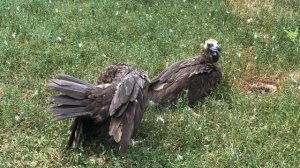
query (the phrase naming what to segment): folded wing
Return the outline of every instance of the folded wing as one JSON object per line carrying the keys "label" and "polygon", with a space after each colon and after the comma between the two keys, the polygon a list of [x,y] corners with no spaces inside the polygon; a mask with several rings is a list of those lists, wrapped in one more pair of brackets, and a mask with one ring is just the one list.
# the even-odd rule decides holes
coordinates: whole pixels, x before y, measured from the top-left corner
{"label": "folded wing", "polygon": [[111,119],[109,131],[109,135],[119,144],[119,151],[121,155],[126,154],[128,146],[133,135],[136,133],[142,119],[146,106],[149,81],[147,77],[141,73],[137,71],[131,71],[123,78],[118,86],[110,106],[109,112],[110,112]]}

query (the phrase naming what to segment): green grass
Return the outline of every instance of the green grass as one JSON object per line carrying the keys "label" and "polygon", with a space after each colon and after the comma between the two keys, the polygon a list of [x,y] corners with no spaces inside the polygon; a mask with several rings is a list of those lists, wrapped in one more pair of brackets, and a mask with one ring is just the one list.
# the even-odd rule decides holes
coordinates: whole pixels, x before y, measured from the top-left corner
{"label": "green grass", "polygon": [[[300,163],[300,79],[299,34],[294,41],[289,38],[287,32],[296,30],[300,24],[300,4],[297,0],[255,1],[245,0],[240,3],[230,0],[211,1],[181,0],[172,0],[165,2],[157,0],[145,0],[59,1],[53,0],[45,1],[39,0],[33,1],[16,0],[0,2],[0,143],[0,167],[96,167],[100,165],[107,167],[298,167]],[[96,140],[89,146],[84,149],[65,151],[69,121],[57,123],[51,122],[51,114],[46,111],[50,105],[45,98],[53,93],[46,89],[45,84],[57,74],[64,73],[95,83],[100,71],[111,63],[126,62],[137,68],[147,70],[151,79],[167,65],[194,55],[201,49],[201,43],[211,37],[217,39],[221,44],[223,51],[220,62],[224,75],[221,85],[209,97],[192,109],[188,108],[184,99],[180,99],[177,106],[163,110],[152,107],[148,108],[137,137],[134,139],[142,142],[131,148],[124,158],[118,156],[116,150],[100,144],[101,140]],[[280,89],[275,93],[264,94],[250,93],[245,89],[248,81],[255,78],[275,79]],[[164,123],[157,119],[160,117],[164,119]],[[246,7],[250,4],[251,8]]]}

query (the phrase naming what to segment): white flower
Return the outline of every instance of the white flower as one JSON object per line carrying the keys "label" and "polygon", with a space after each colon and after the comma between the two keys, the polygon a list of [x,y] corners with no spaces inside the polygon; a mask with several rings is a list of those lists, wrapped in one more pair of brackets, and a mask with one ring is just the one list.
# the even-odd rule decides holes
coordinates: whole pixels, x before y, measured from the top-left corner
{"label": "white flower", "polygon": [[15,31],[12,35],[13,39],[14,38],[16,37],[16,33]]}
{"label": "white flower", "polygon": [[178,154],[176,156],[176,161],[182,161],[183,160],[183,156],[182,156]]}
{"label": "white flower", "polygon": [[173,29],[169,29],[170,34],[171,33],[175,31]]}
{"label": "white flower", "polygon": [[180,47],[186,47],[186,44],[180,44]]}
{"label": "white flower", "polygon": [[164,117],[163,119],[160,115],[159,117],[158,115],[157,120],[163,123],[165,123]]}
{"label": "white flower", "polygon": [[274,36],[272,36],[272,40],[273,40],[277,37]]}
{"label": "white flower", "polygon": [[38,89],[37,91],[36,89],[33,95],[33,96],[37,96],[39,93]]}
{"label": "white flower", "polygon": [[134,146],[138,144],[143,142],[145,140],[134,141],[134,139],[131,139],[132,146]]}
{"label": "white flower", "polygon": [[254,37],[256,40],[259,36],[255,31],[254,36]]}
{"label": "white flower", "polygon": [[247,18],[247,23],[249,23],[253,22],[253,18],[249,18],[248,20]]}
{"label": "white flower", "polygon": [[33,161],[29,164],[31,164],[31,166],[35,167],[37,164],[37,162]]}
{"label": "white flower", "polygon": [[55,7],[55,12],[58,13],[60,11],[56,8]]}
{"label": "white flower", "polygon": [[62,38],[61,37],[57,37],[57,39],[60,43],[62,40]]}
{"label": "white flower", "polygon": [[80,43],[77,45],[81,48],[83,45],[84,44]]}
{"label": "white flower", "polygon": [[115,15],[119,15],[119,11],[116,11]]}
{"label": "white flower", "polygon": [[107,58],[106,53],[105,55],[103,52],[102,57]]}
{"label": "white flower", "polygon": [[18,123],[20,121],[20,117],[17,115],[16,114],[15,119]]}
{"label": "white flower", "polygon": [[128,14],[128,10],[126,10],[125,13]]}
{"label": "white flower", "polygon": [[186,0],[183,0],[183,2],[186,2]]}
{"label": "white flower", "polygon": [[17,6],[17,11],[21,10],[20,9],[20,8],[21,7]]}
{"label": "white flower", "polygon": [[5,39],[4,43],[7,47],[8,45],[8,43]]}

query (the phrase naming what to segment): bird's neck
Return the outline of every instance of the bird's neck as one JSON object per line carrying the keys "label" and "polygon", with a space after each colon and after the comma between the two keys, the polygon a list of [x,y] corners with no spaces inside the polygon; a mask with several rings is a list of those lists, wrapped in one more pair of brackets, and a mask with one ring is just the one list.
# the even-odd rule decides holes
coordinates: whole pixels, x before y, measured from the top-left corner
{"label": "bird's neck", "polygon": [[196,56],[197,60],[201,63],[213,63],[212,57],[208,50],[202,49],[200,53],[201,54],[199,54]]}

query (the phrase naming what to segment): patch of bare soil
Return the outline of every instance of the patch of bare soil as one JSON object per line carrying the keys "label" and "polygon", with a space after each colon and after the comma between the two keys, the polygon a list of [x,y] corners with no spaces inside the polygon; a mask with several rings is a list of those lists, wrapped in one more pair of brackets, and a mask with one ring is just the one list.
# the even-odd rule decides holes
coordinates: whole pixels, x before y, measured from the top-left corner
{"label": "patch of bare soil", "polygon": [[275,77],[257,77],[250,79],[246,80],[244,87],[245,90],[249,93],[255,92],[262,93],[274,93],[278,91],[280,86],[279,83],[279,78]]}

